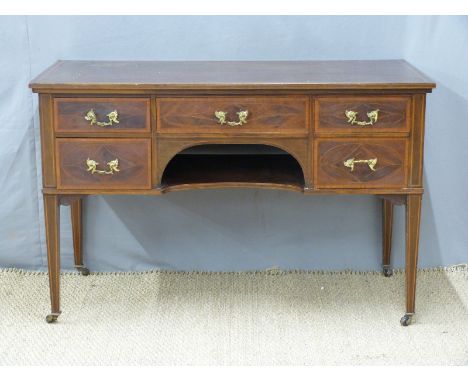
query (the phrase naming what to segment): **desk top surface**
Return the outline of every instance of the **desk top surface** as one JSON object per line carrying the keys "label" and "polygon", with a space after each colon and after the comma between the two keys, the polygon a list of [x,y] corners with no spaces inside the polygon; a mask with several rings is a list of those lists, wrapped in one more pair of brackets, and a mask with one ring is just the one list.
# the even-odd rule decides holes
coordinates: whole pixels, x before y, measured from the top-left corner
{"label": "desk top surface", "polygon": [[254,89],[314,90],[321,89],[421,89],[428,91],[435,86],[434,82],[404,60],[377,60],[359,61],[354,61],[58,61],[30,82],[30,86],[35,91],[78,89],[111,89],[119,90],[152,89],[156,90],[173,89],[229,89],[233,88]]}

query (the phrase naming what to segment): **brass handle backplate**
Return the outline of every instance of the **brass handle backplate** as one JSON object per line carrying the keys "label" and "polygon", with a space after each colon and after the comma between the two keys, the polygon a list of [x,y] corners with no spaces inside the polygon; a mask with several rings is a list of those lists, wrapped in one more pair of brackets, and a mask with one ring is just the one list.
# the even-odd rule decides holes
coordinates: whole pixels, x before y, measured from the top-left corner
{"label": "brass handle backplate", "polygon": [[84,118],[88,121],[90,122],[90,126],[96,125],[101,127],[108,126],[112,126],[114,122],[115,123],[117,124],[119,123],[117,110],[114,110],[108,114],[107,113],[108,122],[101,122],[97,121],[97,117],[93,109],[90,109],[86,114]]}
{"label": "brass handle backplate", "polygon": [[91,174],[108,175],[113,175],[115,171],[116,172],[119,172],[120,170],[118,167],[119,163],[118,159],[115,159],[107,163],[107,165],[109,169],[107,170],[98,170],[97,167],[100,164],[96,162],[96,161],[89,158],[86,161],[87,171],[91,173]]}
{"label": "brass handle backplate", "polygon": [[222,125],[226,124],[230,126],[240,126],[247,123],[247,118],[249,113],[248,110],[244,110],[237,113],[239,121],[227,121],[227,115],[228,113],[224,111],[215,111],[214,114],[217,119],[219,124]]}
{"label": "brass handle backplate", "polygon": [[345,113],[346,117],[348,118],[347,123],[351,124],[352,125],[357,125],[362,126],[371,125],[375,124],[378,120],[378,117],[379,109],[377,109],[367,113],[367,115],[369,119],[369,121],[358,121],[357,118],[358,112],[357,112],[350,110],[346,110]]}
{"label": "brass handle backplate", "polygon": [[377,158],[375,158],[364,160],[357,160],[353,158],[350,158],[343,162],[344,166],[345,166],[351,169],[349,170],[352,171],[354,170],[354,165],[357,163],[366,163],[372,171],[376,171],[375,168],[375,167],[377,163]]}

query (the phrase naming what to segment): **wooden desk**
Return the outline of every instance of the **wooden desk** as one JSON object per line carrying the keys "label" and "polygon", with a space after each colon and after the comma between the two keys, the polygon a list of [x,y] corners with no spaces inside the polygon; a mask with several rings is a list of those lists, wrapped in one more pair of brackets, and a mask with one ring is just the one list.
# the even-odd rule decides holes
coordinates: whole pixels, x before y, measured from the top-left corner
{"label": "wooden desk", "polygon": [[[75,264],[84,275],[90,273],[82,264],[82,198],[91,194],[157,194],[180,190],[228,187],[252,187],[282,189],[310,194],[375,194],[382,198],[383,228],[383,270],[386,277],[391,275],[390,259],[393,204],[406,204],[406,312],[401,321],[401,325],[408,325],[414,312],[420,217],[421,209],[425,97],[436,85],[405,61],[387,61],[159,62],[121,62],[59,61],[31,82],[30,87],[39,94],[41,129],[43,184],[51,302],[51,311],[46,322],[55,322],[60,313],[59,206],[71,205]],[[269,147],[277,150],[252,151],[247,155],[238,154],[246,147],[256,148]],[[203,150],[195,153],[193,148],[202,146]]]}

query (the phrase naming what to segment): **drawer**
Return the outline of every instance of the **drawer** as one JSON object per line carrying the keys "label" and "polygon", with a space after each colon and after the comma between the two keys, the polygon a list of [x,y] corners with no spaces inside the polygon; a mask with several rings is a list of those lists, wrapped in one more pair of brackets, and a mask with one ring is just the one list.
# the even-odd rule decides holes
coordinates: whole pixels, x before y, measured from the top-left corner
{"label": "drawer", "polygon": [[308,104],[308,97],[300,97],[293,96],[289,97],[207,97],[161,98],[157,100],[158,132],[163,133],[220,133],[224,134],[255,133],[282,134],[307,133],[307,125],[309,109]]}
{"label": "drawer", "polygon": [[151,139],[92,139],[70,138],[57,138],[56,143],[57,183],[59,189],[151,189]]}
{"label": "drawer", "polygon": [[56,132],[103,132],[107,133],[118,132],[150,132],[150,98],[54,98],[54,124]]}
{"label": "drawer", "polygon": [[315,184],[317,188],[396,188],[405,187],[407,183],[407,143],[406,139],[318,139],[315,144]]}
{"label": "drawer", "polygon": [[315,114],[314,123],[315,131],[324,133],[331,132],[357,132],[361,133],[376,132],[408,132],[410,127],[410,114],[411,98],[406,96],[368,96],[364,97],[358,96],[348,96],[346,97],[319,97],[314,100]]}

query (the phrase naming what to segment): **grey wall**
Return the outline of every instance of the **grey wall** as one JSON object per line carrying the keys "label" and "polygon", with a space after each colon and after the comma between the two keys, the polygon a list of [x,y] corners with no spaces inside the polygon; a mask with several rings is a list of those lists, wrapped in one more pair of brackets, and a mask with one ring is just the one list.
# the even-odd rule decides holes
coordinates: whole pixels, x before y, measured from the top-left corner
{"label": "grey wall", "polygon": [[[27,88],[28,81],[58,59],[273,59],[377,59],[404,58],[419,68],[437,82],[438,88],[428,98],[425,167],[425,188],[419,264],[425,267],[468,263],[468,209],[466,201],[468,186],[467,148],[468,144],[468,17],[0,17],[0,267],[20,267],[42,270],[46,265],[41,194],[37,99]],[[306,196],[282,191],[256,190],[205,190],[170,194],[160,197],[137,197],[121,196],[91,197],[86,200],[85,245],[86,264],[93,270],[141,270],[150,268],[224,270],[262,269],[271,267],[315,269],[380,269],[380,240],[381,224],[379,204],[376,198],[364,196]],[[400,206],[396,212],[394,247],[394,265],[401,268],[404,257],[404,211]],[[73,267],[68,208],[62,208],[62,258],[65,269]]]}

